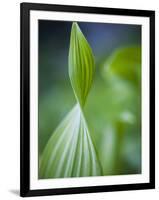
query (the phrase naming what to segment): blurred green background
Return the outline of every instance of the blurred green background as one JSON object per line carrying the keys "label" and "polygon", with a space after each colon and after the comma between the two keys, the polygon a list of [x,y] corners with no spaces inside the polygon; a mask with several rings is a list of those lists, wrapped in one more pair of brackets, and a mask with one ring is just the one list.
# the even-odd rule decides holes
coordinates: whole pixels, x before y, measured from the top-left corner
{"label": "blurred green background", "polygon": [[[98,23],[94,23],[78,22],[79,26],[87,39],[94,53],[96,68],[93,85],[89,93],[85,107],[85,114],[92,138],[102,165],[104,175],[130,174],[141,173],[141,84],[141,26],[137,25]],[[72,108],[76,102],[70,82],[68,74],[68,55],[70,34],[72,22],[54,21],[39,20],[39,117],[38,121],[39,131],[38,143],[39,151],[39,158],[48,140],[55,129],[62,120]]]}

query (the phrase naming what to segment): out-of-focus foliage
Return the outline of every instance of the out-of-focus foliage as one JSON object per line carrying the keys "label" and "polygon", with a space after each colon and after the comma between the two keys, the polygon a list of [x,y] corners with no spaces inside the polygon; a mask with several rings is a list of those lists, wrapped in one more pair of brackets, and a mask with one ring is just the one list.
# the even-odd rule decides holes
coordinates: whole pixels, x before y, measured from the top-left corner
{"label": "out-of-focus foliage", "polygon": [[[92,23],[79,23],[84,27],[85,24],[84,34],[88,36],[88,40],[92,47],[95,57],[96,67],[92,86],[84,108],[84,115],[89,125],[89,131],[97,152],[102,167],[103,175],[109,175],[130,174],[141,173],[141,50],[140,46],[141,42],[140,38],[141,32],[133,25],[126,28],[121,25],[109,25],[107,30],[107,24],[99,25],[94,25],[94,27],[100,27],[100,30],[96,29],[89,29],[93,26]],[[50,67],[45,68],[48,59],[46,59],[43,65],[40,65],[40,77],[43,78],[45,70],[49,74],[49,69],[57,70],[51,74],[53,80],[57,80],[51,84],[43,92],[40,85],[39,112],[39,160],[52,132],[72,108],[76,102],[69,80],[67,70],[67,65],[60,64],[62,59],[58,58],[68,53],[60,51],[60,52],[55,60],[56,54],[54,51],[53,55],[55,55]],[[56,49],[63,49],[64,42],[66,39],[67,49],[68,51],[68,43],[66,37],[62,42],[54,48],[54,41],[51,48]],[[45,47],[41,45],[39,49],[45,50],[42,55],[46,52]],[[111,33],[105,38],[104,31]],[[47,82],[48,75],[44,78],[43,83]],[[58,62],[58,68],[53,64]],[[105,51],[105,47],[110,51]],[[134,38],[138,36],[138,40]],[[64,76],[60,76],[63,72]],[[66,58],[65,63],[68,63]],[[116,31],[113,30],[117,27]],[[68,30],[68,36],[70,33]]]}
{"label": "out-of-focus foliage", "polygon": [[115,51],[112,55],[106,62],[104,66],[105,72],[104,74],[107,76],[116,75],[125,80],[128,80],[132,82],[132,84],[138,85],[139,83],[140,85],[141,77],[141,48],[138,46],[132,46],[134,47],[121,48]]}
{"label": "out-of-focus foliage", "polygon": [[78,23],[73,23],[72,27],[70,43],[69,60],[69,74],[74,93],[77,98],[77,103],[70,112],[63,120],[59,125],[52,135],[45,147],[39,162],[39,178],[53,178],[72,177],[93,176],[97,176],[102,175],[102,170],[91,137],[83,112],[83,107],[88,93],[91,86],[93,77],[94,65],[93,55],[90,47],[83,34],[77,24]]}
{"label": "out-of-focus foliage", "polygon": [[[139,173],[141,169],[141,145],[140,147],[141,139],[141,94],[140,90],[141,74],[141,48],[138,46],[133,46],[119,49],[112,54],[104,63],[102,69],[102,75],[105,81],[105,84],[109,87],[108,92],[110,89],[110,96],[107,97],[107,103],[106,107],[112,110],[106,109],[106,111],[110,122],[108,130],[105,131],[106,135],[101,153],[104,156],[100,158],[104,161],[103,166],[105,174],[121,174],[126,172],[129,173],[134,170],[135,173]],[[105,147],[109,146],[107,153],[103,154]],[[108,152],[108,159],[103,159],[103,157],[107,155]],[[112,121],[110,117],[110,116],[112,115]],[[109,98],[110,100],[110,107],[109,104]],[[109,110],[110,114],[108,114]]]}

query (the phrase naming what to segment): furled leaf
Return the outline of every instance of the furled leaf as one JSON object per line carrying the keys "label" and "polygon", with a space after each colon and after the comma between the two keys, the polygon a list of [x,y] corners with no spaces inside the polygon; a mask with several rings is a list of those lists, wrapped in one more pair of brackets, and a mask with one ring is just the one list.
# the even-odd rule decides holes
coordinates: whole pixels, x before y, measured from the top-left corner
{"label": "furled leaf", "polygon": [[93,54],[91,49],[88,43],[80,29],[77,23],[74,22],[72,26],[70,42],[69,57],[69,74],[72,86],[76,97],[81,105],[83,106],[86,100],[87,95],[90,89],[92,82],[94,70],[95,69],[94,64]]}
{"label": "furled leaf", "polygon": [[101,169],[92,140],[90,134],[79,104],[78,103],[64,119],[57,128],[50,139],[45,148],[41,158],[39,174],[39,178],[50,178],[71,177],[94,176],[101,175]]}
{"label": "furled leaf", "polygon": [[85,102],[88,93],[91,86],[93,76],[94,68],[94,62],[92,53],[90,48],[87,42],[79,28],[77,24],[73,23],[71,34],[70,48],[69,55],[69,74],[71,82],[77,101],[77,103],[67,116],[66,116],[53,133],[46,146],[42,154],[41,158],[39,162],[39,178],[50,178],[71,177],[94,176],[102,175],[101,166],[97,156],[85,118],[83,112],[83,106]]}

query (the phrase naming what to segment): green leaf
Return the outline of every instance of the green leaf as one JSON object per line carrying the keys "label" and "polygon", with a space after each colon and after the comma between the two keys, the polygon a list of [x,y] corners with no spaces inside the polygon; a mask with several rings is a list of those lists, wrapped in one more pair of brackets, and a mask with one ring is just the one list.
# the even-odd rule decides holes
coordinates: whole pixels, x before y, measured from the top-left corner
{"label": "green leaf", "polygon": [[66,116],[53,133],[46,146],[42,154],[41,158],[39,162],[39,178],[53,178],[91,176],[95,176],[102,175],[102,171],[100,163],[97,156],[85,118],[83,112],[83,106],[86,100],[87,95],[90,89],[92,83],[94,68],[94,61],[92,53],[88,43],[84,37],[77,24],[78,23],[73,23],[71,34],[70,48],[69,55],[69,74],[74,93],[77,99],[77,103],[67,116]]}
{"label": "green leaf", "polygon": [[94,176],[101,175],[101,167],[97,157],[95,149],[91,139],[90,134],[79,104],[78,103],[64,119],[57,128],[50,139],[46,146],[42,155],[40,163],[39,178],[50,178],[71,177]]}
{"label": "green leaf", "polygon": [[69,57],[69,74],[71,82],[75,95],[81,106],[83,106],[85,102],[92,83],[93,76],[95,68],[93,54],[91,49],[86,39],[80,29],[77,23],[74,22],[72,26],[70,42]]}
{"label": "green leaf", "polygon": [[122,78],[138,85],[140,83],[141,77],[141,48],[138,46],[132,46],[134,47],[129,47],[121,48],[115,51],[106,61],[104,65],[105,74],[108,74],[109,77],[111,74],[116,75]]}

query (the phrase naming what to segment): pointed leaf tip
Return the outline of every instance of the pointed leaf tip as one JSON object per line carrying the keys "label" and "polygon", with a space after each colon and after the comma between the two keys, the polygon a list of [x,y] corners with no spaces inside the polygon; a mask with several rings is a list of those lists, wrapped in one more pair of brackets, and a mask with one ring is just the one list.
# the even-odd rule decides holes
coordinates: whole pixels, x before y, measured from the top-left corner
{"label": "pointed leaf tip", "polygon": [[69,55],[69,75],[74,92],[77,99],[81,106],[83,106],[86,100],[89,91],[92,84],[92,81],[95,67],[94,64],[94,57],[90,46],[79,27],[77,23],[78,22],[73,22],[71,32],[70,44]]}

